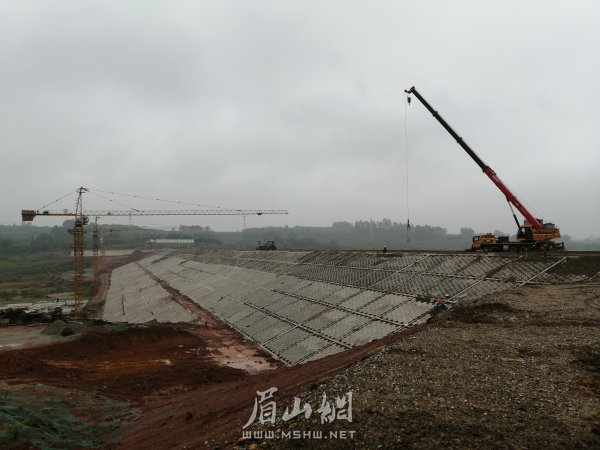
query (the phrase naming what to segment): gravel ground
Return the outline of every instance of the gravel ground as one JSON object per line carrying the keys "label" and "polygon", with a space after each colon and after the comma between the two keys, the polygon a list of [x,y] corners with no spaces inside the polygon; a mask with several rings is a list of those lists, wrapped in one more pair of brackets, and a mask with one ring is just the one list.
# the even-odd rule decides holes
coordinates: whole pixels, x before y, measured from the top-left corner
{"label": "gravel ground", "polygon": [[[248,440],[238,443],[240,448],[452,448],[600,448],[600,283],[574,285],[526,287],[467,304],[460,305],[437,317],[420,332],[406,337],[372,354],[353,366],[340,372],[320,385],[295,395],[314,409],[308,420],[302,415],[286,422],[278,421],[273,429],[277,438]],[[331,423],[321,424],[321,414],[318,410],[325,392],[329,401],[352,390],[352,423],[338,417]],[[324,432],[321,439],[280,437],[280,433],[294,430]],[[339,438],[343,431],[347,432],[345,439]],[[291,405],[283,402],[280,408]]]}

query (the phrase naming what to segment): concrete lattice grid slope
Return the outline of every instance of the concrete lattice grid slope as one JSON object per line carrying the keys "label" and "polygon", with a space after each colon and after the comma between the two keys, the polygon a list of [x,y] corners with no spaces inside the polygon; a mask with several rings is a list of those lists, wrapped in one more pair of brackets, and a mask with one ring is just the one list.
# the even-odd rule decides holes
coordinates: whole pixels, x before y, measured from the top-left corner
{"label": "concrete lattice grid slope", "polygon": [[114,270],[111,275],[111,286],[107,293],[102,318],[107,321],[116,322],[144,323],[155,320],[159,322],[192,322],[197,318],[187,310],[172,300],[169,294],[160,286],[149,277],[136,264],[128,264]]}
{"label": "concrete lattice grid slope", "polygon": [[192,321],[194,317],[171,298],[153,278],[160,279],[255,342],[270,353],[290,365],[311,361],[378,339],[398,330],[427,320],[432,307],[431,300],[439,295],[450,294],[453,300],[475,299],[533,281],[549,281],[548,269],[559,262],[561,258],[542,259],[503,257],[497,255],[429,254],[382,255],[359,252],[330,251],[326,252],[205,251],[199,254],[169,256],[153,255],[137,263],[128,264],[114,271],[103,314],[105,320],[143,323],[153,319],[160,321]]}

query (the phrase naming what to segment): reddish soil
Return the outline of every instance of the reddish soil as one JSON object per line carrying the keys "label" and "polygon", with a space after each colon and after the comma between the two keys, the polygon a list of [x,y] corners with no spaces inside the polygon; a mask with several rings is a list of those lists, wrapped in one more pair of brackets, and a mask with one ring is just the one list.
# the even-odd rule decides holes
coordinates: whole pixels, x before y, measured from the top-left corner
{"label": "reddish soil", "polygon": [[272,372],[250,375],[237,380],[207,385],[189,392],[172,395],[168,399],[160,398],[147,399],[141,420],[125,429],[125,433],[114,446],[120,448],[228,448],[241,437],[242,427],[250,416],[257,390],[264,390],[271,387],[278,387],[277,399],[285,401],[290,399],[305,390],[317,385],[340,370],[362,359],[374,351],[409,334],[416,332],[421,327],[415,327],[374,342],[323,359],[299,366],[282,368]]}
{"label": "reddish soil", "polygon": [[[17,385],[42,383],[73,391],[93,393],[130,402],[141,410],[142,414],[139,420],[121,428],[110,445],[116,448],[205,448],[208,440],[211,447],[239,440],[242,425],[246,422],[251,412],[256,392],[274,386],[279,388],[278,400],[286,400],[332,375],[342,368],[358,361],[373,350],[397,339],[400,334],[311,363],[295,367],[281,367],[275,370],[253,374],[217,363],[207,348],[206,336],[228,336],[217,330],[198,325],[180,324],[133,327],[119,330],[98,326],[76,340],[40,347],[0,352],[0,377],[6,385]],[[227,330],[234,338],[234,331]]]}
{"label": "reddish soil", "polygon": [[208,353],[213,360],[219,364],[244,370],[250,373],[256,373],[282,366],[282,364],[275,360],[269,355],[259,349],[254,345],[244,340],[242,336],[222,321],[201,308],[196,303],[163,280],[158,278],[138,263],[138,267],[165,289],[170,294],[172,299],[188,310],[198,318],[197,323],[204,325],[204,329],[197,327],[188,329],[188,331],[206,340]]}
{"label": "reddish soil", "polygon": [[7,382],[24,382],[29,381],[42,382],[58,386],[86,389],[94,387],[104,394],[117,398],[140,402],[144,397],[193,388],[206,384],[241,379],[246,375],[244,371],[215,364],[207,354],[205,340],[180,328],[169,326],[131,328],[119,331],[92,331],[76,340],[47,346],[0,353],[0,377]]}

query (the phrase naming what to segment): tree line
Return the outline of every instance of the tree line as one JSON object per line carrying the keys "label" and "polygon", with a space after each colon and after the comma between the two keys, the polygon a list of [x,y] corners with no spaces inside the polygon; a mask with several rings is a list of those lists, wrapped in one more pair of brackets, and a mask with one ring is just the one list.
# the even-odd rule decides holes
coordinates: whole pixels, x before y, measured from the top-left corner
{"label": "tree line", "polygon": [[[218,249],[254,249],[260,241],[274,240],[279,249],[296,250],[323,250],[328,249],[361,250],[382,248],[408,250],[463,250],[470,247],[472,237],[475,233],[472,228],[464,227],[456,234],[448,233],[446,228],[428,225],[412,225],[408,227],[406,223],[393,222],[389,218],[380,221],[360,220],[355,222],[339,221],[328,227],[295,226],[251,228],[236,232],[219,232],[203,226],[184,226],[170,230],[147,229],[134,226],[118,225],[100,225],[98,229],[106,249],[141,249],[148,248],[148,241],[152,239],[194,239],[194,246],[199,248]],[[71,252],[72,236],[67,232],[72,226],[72,220],[67,220],[61,226],[47,227],[39,227],[28,224],[7,226],[0,224],[0,255],[18,255],[48,252]],[[600,239],[575,240],[565,235],[562,239],[569,250],[600,250]],[[88,225],[85,242],[87,250],[92,248],[92,227]]]}

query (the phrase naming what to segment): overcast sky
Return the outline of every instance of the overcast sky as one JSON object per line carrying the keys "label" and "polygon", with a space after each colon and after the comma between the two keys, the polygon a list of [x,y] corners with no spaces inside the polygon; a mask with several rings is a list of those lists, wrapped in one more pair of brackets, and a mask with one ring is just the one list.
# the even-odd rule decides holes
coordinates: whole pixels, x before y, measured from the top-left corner
{"label": "overcast sky", "polygon": [[[288,225],[329,226],[333,221],[389,218],[396,221],[443,226],[454,234],[463,225],[482,231],[514,231],[515,226],[504,197],[460,147],[415,98],[407,108],[404,90],[413,85],[536,215],[557,224],[565,234],[578,238],[600,235],[600,57],[600,1],[347,1],[224,1],[52,1],[0,0],[0,185],[2,189],[0,224],[20,223],[20,210],[39,208],[80,187],[228,208],[289,210],[289,216],[247,217],[247,226]],[[240,217],[148,218],[133,219],[139,225],[194,223],[222,230],[241,230]],[[175,209],[187,206],[102,194],[134,208]],[[86,193],[83,209],[124,209],[119,205]],[[74,209],[74,195],[49,207]],[[37,217],[38,226],[63,222]]]}

